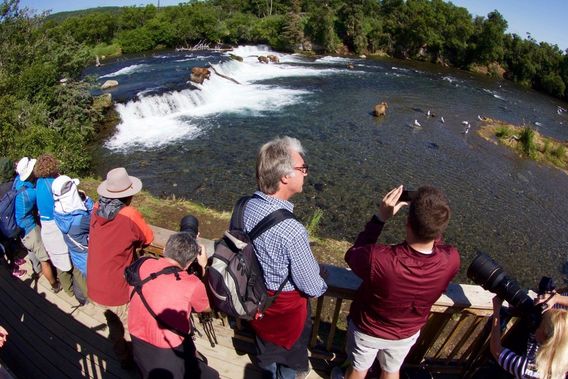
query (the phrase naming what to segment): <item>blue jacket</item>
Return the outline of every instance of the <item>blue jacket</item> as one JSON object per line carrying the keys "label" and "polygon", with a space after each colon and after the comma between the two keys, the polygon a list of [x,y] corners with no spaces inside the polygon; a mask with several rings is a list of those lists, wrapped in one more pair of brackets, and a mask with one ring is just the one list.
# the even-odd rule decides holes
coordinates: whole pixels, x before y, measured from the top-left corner
{"label": "blue jacket", "polygon": [[54,210],[54,218],[57,225],[63,234],[66,243],[69,249],[70,256],[73,264],[82,274],[86,276],[87,270],[87,262],[88,246],[90,219],[93,206],[93,202],[89,197],[85,202],[88,211],[78,210],[68,213],[60,213]]}
{"label": "blue jacket", "polygon": [[14,182],[14,189],[18,190],[23,187],[27,188],[17,195],[15,201],[15,216],[17,225],[24,230],[24,235],[26,235],[32,231],[36,226],[36,222],[34,213],[36,205],[36,192],[33,184],[29,182],[20,180],[19,176],[17,176]]}
{"label": "blue jacket", "polygon": [[40,216],[40,220],[45,221],[49,220],[53,220],[54,216],[54,201],[51,187],[54,180],[54,178],[38,178],[35,186],[36,190],[37,198],[36,197],[37,206]]}

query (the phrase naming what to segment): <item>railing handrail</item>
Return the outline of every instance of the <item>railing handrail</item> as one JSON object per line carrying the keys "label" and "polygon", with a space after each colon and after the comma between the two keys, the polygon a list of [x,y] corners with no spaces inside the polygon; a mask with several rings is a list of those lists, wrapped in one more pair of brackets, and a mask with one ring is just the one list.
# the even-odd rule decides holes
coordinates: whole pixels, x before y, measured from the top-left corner
{"label": "railing handrail", "polygon": [[[492,312],[492,299],[494,295],[490,292],[477,285],[451,283],[445,293],[441,295],[434,305],[444,307],[467,308],[473,311]],[[340,297],[346,300],[353,300],[357,289],[362,281],[349,269],[326,264],[322,264],[327,270],[329,274],[327,281],[328,289],[325,295],[330,296]],[[176,232],[171,230],[152,225],[151,227],[154,233],[154,240],[150,246],[150,251],[155,253],[160,254],[162,249],[170,235]],[[204,246],[209,256],[214,248],[214,241],[209,239],[202,238],[198,238],[198,242]]]}

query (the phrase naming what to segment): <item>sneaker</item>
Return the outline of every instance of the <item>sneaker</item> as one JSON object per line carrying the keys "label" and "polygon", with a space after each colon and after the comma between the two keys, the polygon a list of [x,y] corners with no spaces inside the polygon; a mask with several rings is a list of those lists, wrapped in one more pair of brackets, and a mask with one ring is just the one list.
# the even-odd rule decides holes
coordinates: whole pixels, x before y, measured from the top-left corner
{"label": "sneaker", "polygon": [[58,281],[57,280],[56,284],[51,286],[51,291],[55,294],[59,293],[62,289],[61,283]]}
{"label": "sneaker", "polygon": [[24,265],[26,262],[27,261],[23,258],[17,258],[14,260],[14,264],[18,266]]}
{"label": "sneaker", "polygon": [[13,268],[11,275],[17,278],[21,278],[26,275],[27,271],[28,270],[23,269]]}

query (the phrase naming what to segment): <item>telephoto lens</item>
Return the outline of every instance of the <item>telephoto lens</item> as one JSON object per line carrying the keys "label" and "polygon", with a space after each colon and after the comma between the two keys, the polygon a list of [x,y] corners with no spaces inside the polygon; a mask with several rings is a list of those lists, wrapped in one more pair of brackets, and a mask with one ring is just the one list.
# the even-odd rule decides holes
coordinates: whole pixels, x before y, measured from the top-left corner
{"label": "telephoto lens", "polygon": [[502,267],[488,255],[482,252],[478,251],[476,256],[470,265],[467,271],[467,276],[473,281],[487,290],[494,293],[507,302],[518,309],[522,312],[530,312],[534,309],[533,301],[514,279],[508,277]]}

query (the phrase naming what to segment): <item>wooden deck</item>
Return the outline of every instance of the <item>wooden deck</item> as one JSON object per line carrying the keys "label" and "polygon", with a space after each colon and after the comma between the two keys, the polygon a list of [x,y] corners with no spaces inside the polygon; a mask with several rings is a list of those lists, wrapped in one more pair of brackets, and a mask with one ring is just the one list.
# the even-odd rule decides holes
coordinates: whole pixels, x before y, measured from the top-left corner
{"label": "wooden deck", "polygon": [[[0,353],[0,360],[19,378],[138,378],[136,370],[123,370],[114,356],[111,345],[107,338],[108,332],[103,314],[90,304],[80,307],[77,301],[62,291],[56,295],[49,290],[49,283],[43,278],[36,282],[28,276],[20,280],[12,277],[4,264],[0,269],[0,324],[9,332],[8,341]],[[195,326],[202,336],[197,336],[196,343],[197,349],[209,360],[209,365],[219,371],[222,378],[239,379],[260,378],[260,373],[251,363],[250,356],[242,351],[251,351],[252,345],[241,338],[235,338],[232,329],[222,326],[222,319],[213,320],[218,344],[214,347],[211,346],[198,320],[194,316]],[[313,370],[308,379],[322,377]],[[31,273],[31,268],[28,264],[26,268]]]}

